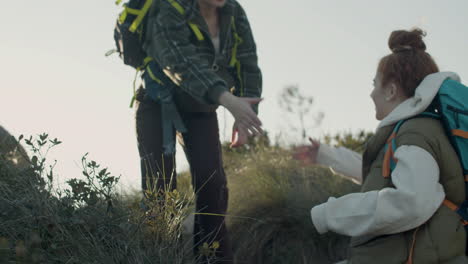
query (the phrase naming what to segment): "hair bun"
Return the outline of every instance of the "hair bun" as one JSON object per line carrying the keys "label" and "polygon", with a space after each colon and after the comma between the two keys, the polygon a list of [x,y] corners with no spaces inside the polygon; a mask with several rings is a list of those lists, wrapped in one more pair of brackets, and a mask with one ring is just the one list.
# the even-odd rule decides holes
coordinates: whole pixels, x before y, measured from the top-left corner
{"label": "hair bun", "polygon": [[423,40],[423,38],[426,34],[424,31],[418,28],[416,28],[410,31],[402,30],[393,31],[390,36],[388,43],[390,49],[393,53],[413,50],[419,50],[424,51],[426,50],[426,46]]}

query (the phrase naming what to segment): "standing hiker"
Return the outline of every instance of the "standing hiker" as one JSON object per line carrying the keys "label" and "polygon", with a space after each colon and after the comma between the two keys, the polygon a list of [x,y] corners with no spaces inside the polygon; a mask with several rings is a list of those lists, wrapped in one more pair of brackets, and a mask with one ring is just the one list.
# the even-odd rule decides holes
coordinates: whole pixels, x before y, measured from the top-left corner
{"label": "standing hiker", "polygon": [[365,152],[362,156],[348,149],[331,147],[312,139],[312,146],[299,148],[295,154],[298,159],[305,158],[305,163],[317,163],[329,166],[342,173],[362,182],[361,192],[345,195],[339,198],[329,198],[328,202],[312,207],[311,214],[313,223],[319,233],[331,231],[352,237],[347,263],[468,263],[465,256],[466,236],[460,216],[454,210],[454,205],[461,205],[465,200],[465,187],[460,160],[451,144],[441,121],[421,114],[429,112],[436,113],[434,100],[446,79],[460,81],[456,73],[440,72],[432,57],[426,52],[426,46],[422,39],[424,34],[419,28],[411,31],[393,31],[389,39],[389,47],[392,53],[382,58],[378,65],[371,97],[375,105],[376,117],[380,122],[375,134],[367,143]]}
{"label": "standing hiker", "polygon": [[[159,190],[166,186],[170,189],[176,188],[174,147],[172,145],[176,134],[171,125],[167,131],[164,127],[165,122],[174,122],[176,129],[183,132],[179,134],[191,170],[192,182],[196,196],[196,211],[194,229],[194,248],[196,255],[200,246],[207,243],[219,242],[219,247],[216,251],[216,260],[225,263],[232,263],[232,253],[224,216],[215,216],[206,214],[224,215],[227,209],[228,193],[223,165],[216,110],[219,104],[228,109],[234,117],[233,136],[232,147],[240,146],[246,143],[248,136],[262,134],[261,122],[256,115],[262,89],[262,77],[257,62],[256,47],[246,14],[238,2],[234,0],[158,0],[158,5],[149,12],[144,50],[157,66],[146,71],[146,75],[170,88],[174,93],[170,98],[176,106],[178,114],[169,106],[156,101],[152,95],[159,93],[151,90],[151,86],[140,88],[137,92],[136,128],[139,152],[141,158],[142,186],[145,191],[148,187],[147,182],[154,183]],[[173,121],[178,117],[182,120],[179,124]]]}

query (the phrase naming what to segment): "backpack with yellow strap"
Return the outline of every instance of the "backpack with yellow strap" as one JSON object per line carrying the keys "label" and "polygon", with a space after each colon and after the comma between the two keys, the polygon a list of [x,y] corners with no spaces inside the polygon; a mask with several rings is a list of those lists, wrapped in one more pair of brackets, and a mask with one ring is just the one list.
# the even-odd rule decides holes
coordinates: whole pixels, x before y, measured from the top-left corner
{"label": "backpack with yellow strap", "polygon": [[[162,108],[163,122],[163,146],[165,154],[172,154],[175,150],[175,143],[172,137],[173,131],[175,129],[180,132],[185,132],[186,129],[181,119],[173,100],[173,91],[171,81],[164,73],[154,58],[148,57],[142,47],[145,39],[146,27],[149,12],[154,8],[162,1],[166,1],[182,15],[187,11],[175,0],[128,0],[123,6],[123,10],[118,17],[114,32],[114,37],[116,49],[106,53],[106,57],[115,52],[117,52],[124,63],[136,69],[136,73],[133,85],[133,96],[130,105],[132,108],[136,97],[136,81],[139,73],[142,72],[142,79],[148,96],[161,104]],[[234,18],[233,16],[231,19],[234,41],[235,40],[229,65],[236,68],[239,80],[242,86],[240,63],[237,57],[237,48],[243,41],[237,33]],[[206,40],[197,25],[189,21],[187,23],[199,42]],[[123,0],[116,0],[116,4],[120,5]]]}
{"label": "backpack with yellow strap", "polygon": [[[119,54],[125,65],[129,65],[137,70],[137,74],[141,71],[146,70],[151,78],[155,81],[160,84],[164,83],[165,76],[157,66],[153,67],[147,67],[151,64],[155,64],[154,59],[147,56],[142,47],[145,37],[145,32],[148,14],[152,8],[157,8],[156,5],[161,1],[168,1],[180,14],[185,15],[185,10],[176,0],[130,0],[123,5],[123,10],[118,17],[114,32],[114,37],[116,49],[111,51],[106,54],[107,56],[115,52]],[[236,68],[237,73],[241,86],[242,82],[240,63],[237,57],[237,50],[242,41],[236,30],[234,16],[231,19],[234,40],[234,44],[229,65]],[[205,38],[197,25],[189,21],[186,22],[198,40],[204,42]],[[123,0],[117,0],[115,4],[120,5]],[[135,97],[133,96],[130,106],[132,107]],[[135,82],[134,80],[134,94],[135,96]]]}
{"label": "backpack with yellow strap", "polygon": [[[120,13],[115,26],[114,33],[114,38],[116,46],[116,49],[106,54],[107,56],[116,51],[125,64],[137,69],[137,74],[141,71],[147,71],[151,78],[155,81],[160,84],[164,83],[161,79],[165,77],[161,70],[155,67],[148,67],[153,58],[148,57],[142,47],[145,37],[148,14],[152,8],[155,8],[159,1],[165,1],[163,0],[130,0],[123,5],[123,11]],[[188,23],[199,41],[205,40],[198,27],[192,23]],[[176,10],[182,14],[186,13],[185,12],[184,8],[174,0],[164,0],[169,2]],[[137,77],[136,75],[134,82],[134,94],[130,106],[132,108],[135,98],[136,81]],[[120,5],[123,0],[117,0],[115,4]]]}
{"label": "backpack with yellow strap", "polygon": [[[162,133],[164,154],[169,155],[175,153],[175,141],[172,136],[175,130],[184,133],[186,130],[173,99],[173,92],[171,82],[153,58],[147,56],[142,47],[145,39],[146,27],[149,12],[154,8],[157,8],[157,4],[161,1],[167,1],[182,14],[186,13],[183,7],[174,0],[130,0],[123,5],[123,10],[118,17],[114,32],[114,37],[116,48],[113,52],[117,52],[124,63],[136,69],[136,74],[133,83],[133,96],[130,105],[132,108],[136,97],[136,81],[140,72],[141,74],[143,85],[149,97],[161,105],[162,117]],[[196,25],[188,23],[200,42],[204,39],[202,34]],[[117,0],[115,4],[120,5],[122,0]],[[108,55],[112,54],[109,51]]]}

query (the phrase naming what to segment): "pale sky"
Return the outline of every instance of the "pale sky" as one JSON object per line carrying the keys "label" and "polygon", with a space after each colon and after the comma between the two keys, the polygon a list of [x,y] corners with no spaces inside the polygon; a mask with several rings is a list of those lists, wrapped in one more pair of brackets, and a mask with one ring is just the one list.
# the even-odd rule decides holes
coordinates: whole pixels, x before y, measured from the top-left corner
{"label": "pale sky", "polygon": [[[113,32],[115,17],[121,9],[114,5],[114,0],[72,0],[10,1],[3,0],[0,21],[0,67],[1,77],[0,124],[17,136],[47,132],[64,142],[51,153],[50,158],[58,160],[57,170],[61,181],[73,177],[80,177],[80,157],[87,152],[95,160],[108,167],[116,175],[122,174],[122,188],[140,188],[139,160],[135,134],[134,110],[128,107],[132,94],[133,69],[123,65],[117,56],[106,58],[104,53],[114,47]],[[387,42],[390,32],[397,29],[408,29],[417,26],[427,31],[426,45],[442,71],[455,71],[467,84],[468,71],[468,0],[441,1],[437,0],[398,0],[388,1],[364,0],[343,1],[329,0],[293,0],[289,1],[269,0],[239,0],[248,14],[257,44],[260,65],[264,78],[264,100],[261,104],[260,115],[266,129],[274,136],[289,129],[277,103],[279,91],[286,85],[297,84],[306,95],[313,96],[315,100],[312,113],[322,111],[326,115],[320,127],[310,130],[310,136],[317,137],[341,131],[374,130],[377,125],[374,115],[374,106],[369,96],[378,59],[389,53]],[[227,112],[219,111],[221,136],[229,139],[232,120]],[[180,149],[177,157],[179,169],[186,169],[187,165]]]}

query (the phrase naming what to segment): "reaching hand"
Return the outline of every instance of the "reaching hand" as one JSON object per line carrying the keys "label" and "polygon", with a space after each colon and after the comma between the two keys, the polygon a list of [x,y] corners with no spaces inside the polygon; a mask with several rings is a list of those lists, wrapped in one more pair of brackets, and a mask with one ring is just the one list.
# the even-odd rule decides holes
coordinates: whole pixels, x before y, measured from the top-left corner
{"label": "reaching hand", "polygon": [[249,98],[237,97],[228,92],[224,92],[219,99],[220,104],[227,108],[235,118],[236,125],[237,129],[247,136],[251,134],[254,135],[260,135],[263,133],[263,129],[261,127],[262,123],[253,110],[251,105],[256,104],[262,101],[262,98]]}
{"label": "reaching hand", "polygon": [[311,145],[300,146],[294,149],[293,158],[300,161],[304,165],[309,165],[316,164],[317,162],[317,156],[320,145],[320,142],[311,138],[308,139],[311,143]]}

